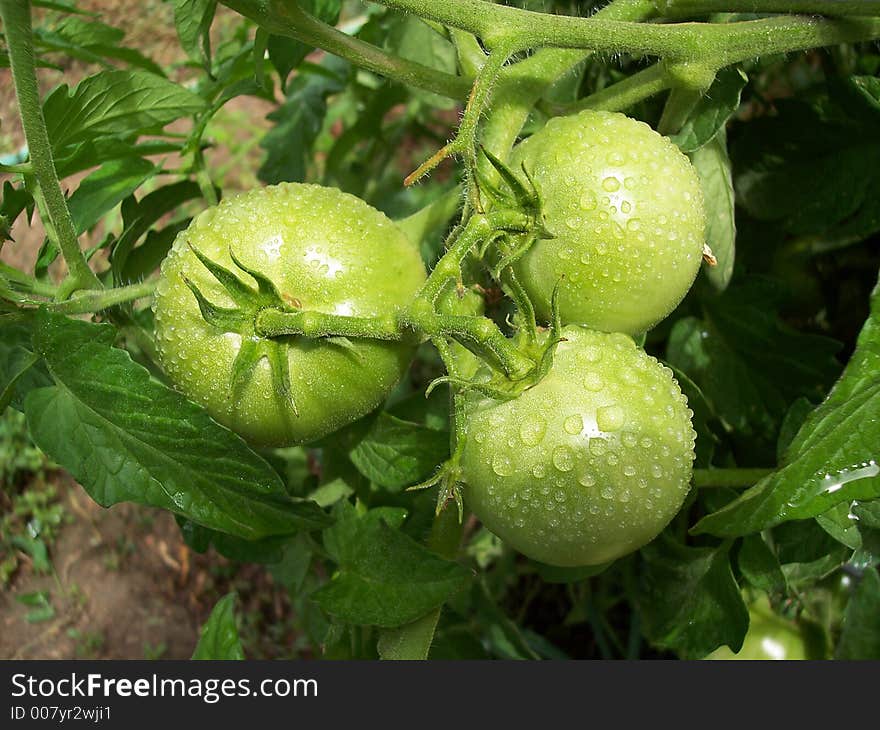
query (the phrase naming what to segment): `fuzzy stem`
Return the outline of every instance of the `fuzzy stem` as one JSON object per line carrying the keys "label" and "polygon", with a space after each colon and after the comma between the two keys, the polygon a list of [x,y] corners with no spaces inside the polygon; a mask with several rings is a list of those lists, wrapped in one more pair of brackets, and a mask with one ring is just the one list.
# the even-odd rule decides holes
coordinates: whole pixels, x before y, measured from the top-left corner
{"label": "fuzzy stem", "polygon": [[36,74],[29,0],[0,0],[0,10],[24,134],[27,141],[33,175],[43,196],[48,222],[47,231],[52,231],[57,237],[57,243],[68,267],[70,282],[64,289],[69,292],[88,287],[101,289],[101,283],[89,266],[79,244],[75,228],[58,178],[39,95]]}

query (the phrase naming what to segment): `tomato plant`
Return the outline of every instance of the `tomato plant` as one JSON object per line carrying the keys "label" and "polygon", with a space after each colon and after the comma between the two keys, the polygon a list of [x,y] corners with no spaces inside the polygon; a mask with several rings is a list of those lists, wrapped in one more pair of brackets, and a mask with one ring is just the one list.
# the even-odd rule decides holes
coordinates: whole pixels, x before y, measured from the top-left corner
{"label": "tomato plant", "polygon": [[[743,657],[768,629],[808,628],[826,657],[878,658],[880,601],[880,361],[880,207],[880,14],[873,0],[512,0],[502,3],[461,0],[169,0],[151,8],[150,29],[117,7],[99,17],[77,3],[0,0],[0,117],[0,408],[20,411],[35,447],[102,507],[126,503],[157,509],[163,565],[176,565],[217,603],[194,654],[199,657],[296,656],[411,658],[707,657],[724,646]],[[47,571],[65,537],[42,541],[31,532],[2,539],[4,584],[48,621],[56,614],[52,590],[26,590],[32,572]],[[273,609],[248,611],[239,637],[235,600],[226,587]],[[9,508],[34,501],[18,492],[0,502]]]}
{"label": "tomato plant", "polygon": [[[386,217],[357,198],[330,188],[283,183],[229,199],[200,214],[177,238],[162,266],[154,303],[156,342],[163,369],[188,397],[204,405],[215,418],[256,444],[283,445],[312,441],[365,415],[381,403],[409,364],[413,347],[407,343],[374,341],[283,341],[277,353],[273,343],[256,335],[252,309],[265,306],[250,279],[273,289],[274,304],[326,313],[366,317],[378,315],[410,301],[424,280],[424,267],[415,247]],[[239,284],[224,287],[223,275],[215,276],[201,258],[233,274]],[[201,310],[223,312],[207,321]]]}

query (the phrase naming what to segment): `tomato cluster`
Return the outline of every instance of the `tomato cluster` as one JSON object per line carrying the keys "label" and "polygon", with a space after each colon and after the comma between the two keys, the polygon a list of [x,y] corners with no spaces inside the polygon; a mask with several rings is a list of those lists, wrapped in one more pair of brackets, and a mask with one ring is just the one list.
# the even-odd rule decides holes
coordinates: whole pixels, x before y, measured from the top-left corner
{"label": "tomato cluster", "polygon": [[[540,337],[552,353],[550,368],[515,397],[468,396],[463,446],[455,457],[468,505],[487,527],[530,558],[564,567],[605,563],[640,547],[657,535],[681,507],[690,484],[695,436],[687,403],[670,370],[646,353],[632,340],[669,314],[691,287],[701,261],[705,220],[699,181],[687,158],[669,141],[644,124],[617,113],[586,112],[553,120],[514,150],[510,166],[537,192],[546,232],[512,266],[543,325],[556,317],[564,326],[556,343],[544,329]],[[228,200],[198,216],[179,236],[164,264],[155,302],[157,347],[166,373],[187,396],[203,404],[216,419],[258,445],[306,444],[351,422],[378,406],[397,382],[413,354],[412,343],[364,338],[260,337],[251,319],[225,315],[241,304],[234,294],[244,285],[257,302],[267,280],[291,309],[354,317],[380,317],[409,304],[426,278],[417,248],[390,220],[361,200],[331,188],[284,183]],[[482,301],[468,306],[469,315],[480,316]],[[290,380],[280,387],[278,372]],[[252,355],[242,366],[245,347]]]}

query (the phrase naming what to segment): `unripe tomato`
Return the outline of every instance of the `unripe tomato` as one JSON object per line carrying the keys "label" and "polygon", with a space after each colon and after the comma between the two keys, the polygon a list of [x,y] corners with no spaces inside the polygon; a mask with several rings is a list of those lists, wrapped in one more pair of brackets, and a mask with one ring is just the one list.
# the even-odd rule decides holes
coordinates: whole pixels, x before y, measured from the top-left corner
{"label": "unripe tomato", "polygon": [[232,392],[233,364],[245,338],[255,338],[252,325],[239,332],[224,332],[203,320],[196,298],[183,279],[187,276],[211,302],[227,308],[236,305],[225,290],[192,251],[190,245],[255,288],[255,281],[232,262],[230,249],[243,264],[269,278],[286,301],[306,310],[357,316],[385,315],[410,301],[426,277],[418,250],[388,218],[358,198],[335,189],[315,185],[282,183],[228,199],[198,215],[187,229],[179,234],[162,266],[154,305],[158,353],[167,375],[185,395],[202,405],[218,420],[257,445],[282,445],[312,441],[361,417],[379,405],[404,372],[413,353],[411,344],[358,340],[348,344],[294,337],[280,339],[288,362],[294,408],[278,397],[279,386],[266,359],[261,360],[239,395]]}
{"label": "unripe tomato", "polygon": [[564,329],[550,370],[537,384],[509,402],[482,398],[472,404],[461,465],[466,503],[488,528],[515,549],[536,560],[556,566],[596,565],[623,556],[652,540],[679,510],[690,487],[695,437],[687,402],[670,370],[642,350],[625,334],[606,334],[571,325]]}
{"label": "unripe tomato", "polygon": [[553,289],[560,283],[559,304],[562,323],[578,323],[609,332],[641,333],[653,327],[677,306],[693,283],[700,266],[704,241],[705,216],[699,179],[689,160],[669,139],[658,134],[646,124],[617,113],[586,111],[576,115],[551,119],[545,127],[515,148],[511,162],[516,171],[523,165],[532,178],[542,200],[547,228],[555,237],[538,241],[517,264],[518,273],[540,316],[548,320]]}
{"label": "unripe tomato", "polygon": [[802,660],[810,658],[807,644],[803,633],[798,625],[780,616],[773,611],[768,601],[765,597],[749,607],[749,626],[741,650],[735,654],[726,646],[721,647],[704,658],[714,660]]}

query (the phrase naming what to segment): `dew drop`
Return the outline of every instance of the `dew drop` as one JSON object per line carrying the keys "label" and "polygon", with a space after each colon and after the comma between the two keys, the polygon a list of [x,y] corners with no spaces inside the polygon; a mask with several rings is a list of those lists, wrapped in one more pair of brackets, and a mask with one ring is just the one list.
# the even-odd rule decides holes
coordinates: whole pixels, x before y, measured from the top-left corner
{"label": "dew drop", "polygon": [[508,476],[512,474],[514,470],[512,461],[508,455],[504,453],[499,452],[494,455],[492,462],[492,470],[499,476]]}
{"label": "dew drop", "polygon": [[571,471],[574,465],[574,462],[571,450],[567,447],[563,446],[558,446],[553,452],[552,460],[554,465],[559,471],[564,472]]}
{"label": "dew drop", "polygon": [[520,437],[523,443],[529,446],[535,446],[539,444],[544,437],[546,430],[546,421],[540,416],[535,415],[526,419],[521,426],[520,431]]}
{"label": "dew drop", "polygon": [[611,432],[618,430],[622,427],[625,421],[625,414],[622,408],[616,404],[602,407],[597,410],[597,425],[602,431]]}
{"label": "dew drop", "polygon": [[575,414],[566,418],[563,425],[565,431],[572,435],[577,435],[581,433],[583,429],[583,421],[580,415]]}

